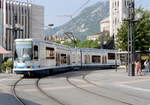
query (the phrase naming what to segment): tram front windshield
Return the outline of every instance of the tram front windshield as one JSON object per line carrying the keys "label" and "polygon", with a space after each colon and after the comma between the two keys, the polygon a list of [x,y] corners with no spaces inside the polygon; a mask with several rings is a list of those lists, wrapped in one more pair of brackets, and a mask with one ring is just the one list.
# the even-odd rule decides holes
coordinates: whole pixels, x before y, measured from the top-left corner
{"label": "tram front windshield", "polygon": [[32,42],[16,42],[16,47],[15,56],[15,60],[20,60],[27,61],[32,60]]}

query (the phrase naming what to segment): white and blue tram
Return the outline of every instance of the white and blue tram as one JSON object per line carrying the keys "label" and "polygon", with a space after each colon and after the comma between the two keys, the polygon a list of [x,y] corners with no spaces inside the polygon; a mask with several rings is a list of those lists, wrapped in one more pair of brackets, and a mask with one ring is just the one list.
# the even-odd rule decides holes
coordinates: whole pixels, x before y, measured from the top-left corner
{"label": "white and blue tram", "polygon": [[18,74],[26,74],[30,75],[39,74],[44,74],[48,75],[52,73],[57,72],[69,70],[73,70],[83,68],[114,68],[117,66],[115,65],[120,65],[120,58],[118,54],[117,56],[118,50],[95,49],[81,48],[74,48],[67,46],[62,45],[51,42],[44,41],[37,39],[16,39],[15,42],[16,49],[15,50],[15,54],[14,67],[13,71]]}

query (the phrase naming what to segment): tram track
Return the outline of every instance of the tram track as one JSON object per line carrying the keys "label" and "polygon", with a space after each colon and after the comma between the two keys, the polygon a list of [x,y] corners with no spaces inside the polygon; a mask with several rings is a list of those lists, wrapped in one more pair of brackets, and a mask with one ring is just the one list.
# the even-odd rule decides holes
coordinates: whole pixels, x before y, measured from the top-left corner
{"label": "tram track", "polygon": [[[122,103],[128,105],[133,105],[133,104],[126,102],[125,102],[121,100],[115,99],[111,97],[100,94],[90,91],[87,89],[83,88],[79,86],[78,86],[71,81],[69,76],[67,76],[66,79],[67,82],[74,87],[88,93],[96,96],[108,99],[114,101]],[[95,85],[94,83],[93,85]]]}
{"label": "tram track", "polygon": [[51,95],[47,93],[40,87],[39,82],[41,79],[40,77],[36,82],[36,86],[39,91],[44,95],[47,97],[60,105],[68,105],[64,103],[59,100]]}
{"label": "tram track", "polygon": [[19,103],[21,105],[26,105],[23,101],[23,99],[17,95],[16,88],[17,84],[21,81],[23,80],[23,76],[22,78],[18,79],[14,84],[12,88],[12,92],[14,96]]}

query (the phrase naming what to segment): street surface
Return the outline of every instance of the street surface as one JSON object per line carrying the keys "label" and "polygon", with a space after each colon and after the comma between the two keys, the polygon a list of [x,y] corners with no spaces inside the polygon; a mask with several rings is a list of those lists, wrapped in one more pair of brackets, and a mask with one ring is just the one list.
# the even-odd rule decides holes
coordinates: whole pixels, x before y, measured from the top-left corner
{"label": "street surface", "polygon": [[[43,78],[40,79],[36,78],[24,78],[17,84],[15,88],[17,96],[21,98],[25,105],[150,105],[150,75],[139,76],[131,77],[127,76],[127,73],[123,70],[118,70],[117,72],[114,70],[91,70],[86,71],[78,71],[63,73]],[[14,96],[13,91],[12,93],[12,88],[17,80],[22,77],[21,75],[11,74],[0,74],[0,105],[21,105],[21,104]]]}

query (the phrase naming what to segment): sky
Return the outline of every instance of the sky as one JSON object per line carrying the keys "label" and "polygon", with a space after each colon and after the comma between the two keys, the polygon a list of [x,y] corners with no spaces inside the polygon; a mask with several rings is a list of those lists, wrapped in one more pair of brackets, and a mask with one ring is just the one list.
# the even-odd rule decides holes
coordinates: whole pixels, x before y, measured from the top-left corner
{"label": "sky", "polygon": [[[47,26],[49,24],[54,24],[54,26],[58,26],[63,24],[68,21],[71,20],[71,17],[65,17],[62,15],[71,15],[76,11],[84,4],[85,4],[88,0],[32,0],[28,0],[30,2],[40,5],[43,5],[45,8],[45,26]],[[82,9],[93,4],[94,4],[99,1],[105,1],[103,0],[89,0],[89,3],[82,8]],[[17,0],[20,1],[28,1],[27,0]],[[79,13],[81,12],[76,12]]]}
{"label": "sky", "polygon": [[[63,24],[68,21],[71,20],[71,17],[65,17],[62,15],[70,15],[74,14],[75,10],[76,11],[84,4],[88,1],[89,1],[88,4],[87,4],[79,11],[78,11],[76,15],[83,9],[86,7],[96,3],[96,2],[103,1],[107,1],[105,0],[28,0],[30,2],[35,3],[33,4],[43,5],[45,8],[45,26],[47,26],[49,24],[54,24],[54,26],[58,26]],[[141,5],[146,8],[149,7],[150,7],[150,0],[135,0],[138,5]],[[27,0],[17,0],[20,1],[27,1]]]}

